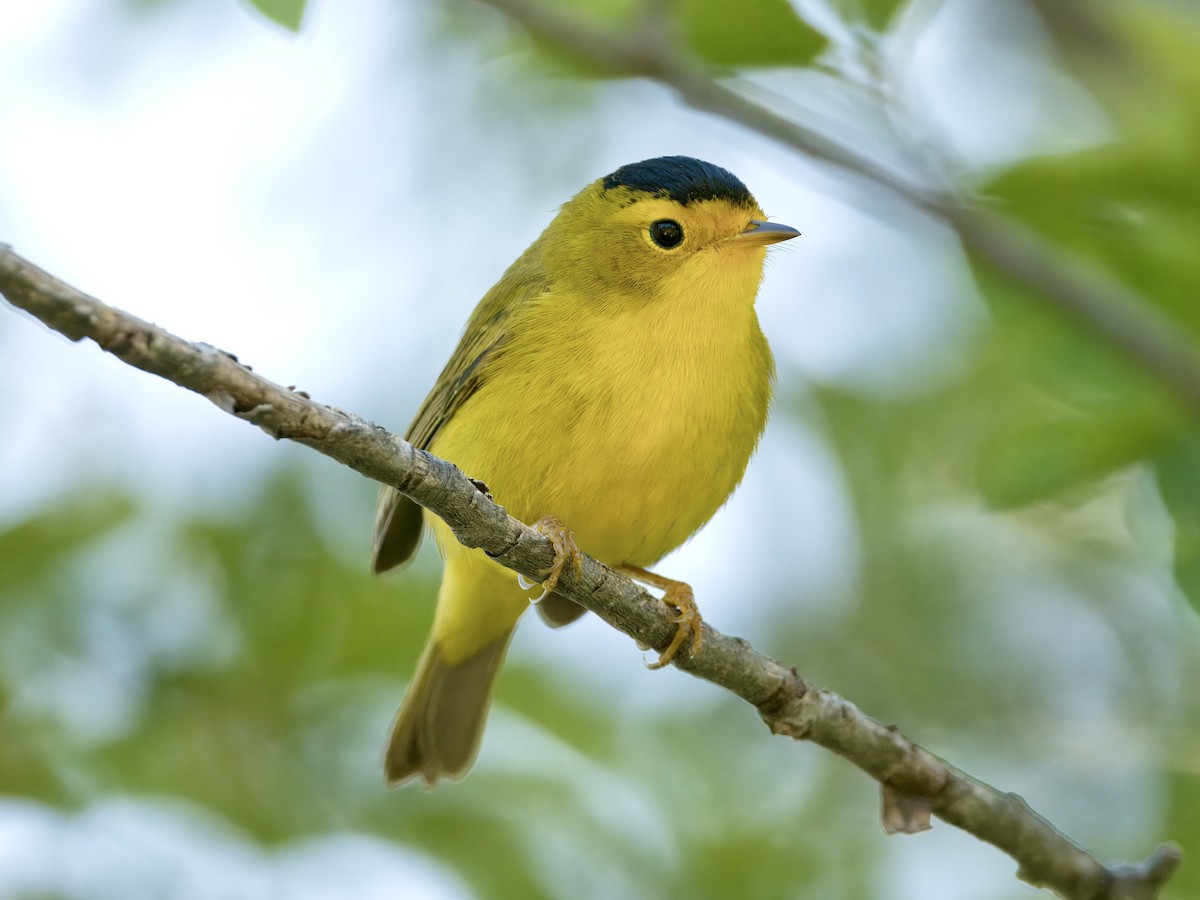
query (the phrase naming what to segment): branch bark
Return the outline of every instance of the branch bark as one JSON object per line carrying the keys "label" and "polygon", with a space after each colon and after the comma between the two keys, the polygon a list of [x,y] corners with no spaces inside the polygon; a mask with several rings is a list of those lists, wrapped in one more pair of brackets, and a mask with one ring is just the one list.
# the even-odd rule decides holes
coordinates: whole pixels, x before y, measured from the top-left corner
{"label": "branch bark", "polygon": [[[928,213],[956,231],[965,250],[1012,281],[1042,297],[1046,303],[1075,320],[1144,371],[1150,373],[1195,415],[1200,416],[1200,353],[1168,318],[1134,291],[1114,283],[1051,247],[1019,223],[974,207],[954,191],[925,188],[816,129],[780,115],[715,78],[706,68],[677,49],[661,19],[651,18],[631,34],[598,29],[537,0],[479,0],[505,14],[532,34],[616,75],[651,78],[674,91],[685,104],[743,126],[868,185],[880,188]],[[661,11],[653,2],[650,6],[651,15]]]}
{"label": "branch bark", "polygon": [[[534,580],[550,566],[554,552],[549,540],[499,507],[457,468],[353,414],[314,402],[304,394],[269,381],[217,348],[188,341],[82,293],[46,273],[0,243],[0,295],[75,342],[88,337],[122,361],[205,396],[224,411],[259,426],[272,437],[300,442],[372,479],[395,487],[445,520],[465,546],[481,548],[504,565]],[[1018,876],[1034,885],[1049,887],[1070,900],[1152,900],[1180,863],[1181,851],[1167,843],[1140,864],[1103,864],[1054,828],[1017,796],[999,791],[957,769],[904,737],[898,730],[871,719],[836,694],[810,685],[796,672],[758,653],[742,638],[724,635],[706,623],[702,650],[694,655],[681,649],[672,665],[727,689],[755,706],[772,732],[819,744],[858,766],[882,785],[885,827],[890,831],[922,831],[931,813],[1002,849],[1019,863]],[[676,631],[667,608],[636,584],[587,555],[578,571],[565,570],[557,589],[643,645],[663,649]]]}

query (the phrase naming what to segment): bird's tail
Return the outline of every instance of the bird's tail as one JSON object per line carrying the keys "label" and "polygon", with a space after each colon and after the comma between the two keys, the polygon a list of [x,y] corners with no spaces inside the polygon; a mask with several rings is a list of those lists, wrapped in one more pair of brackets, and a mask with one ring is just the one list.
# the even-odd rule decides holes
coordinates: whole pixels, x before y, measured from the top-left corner
{"label": "bird's tail", "polygon": [[385,775],[389,785],[395,786],[419,776],[428,787],[445,778],[455,780],[465,775],[477,755],[497,675],[503,661],[512,633],[511,628],[464,660],[452,663],[445,658],[436,638],[431,638],[423,653],[412,681],[393,722],[385,758]]}

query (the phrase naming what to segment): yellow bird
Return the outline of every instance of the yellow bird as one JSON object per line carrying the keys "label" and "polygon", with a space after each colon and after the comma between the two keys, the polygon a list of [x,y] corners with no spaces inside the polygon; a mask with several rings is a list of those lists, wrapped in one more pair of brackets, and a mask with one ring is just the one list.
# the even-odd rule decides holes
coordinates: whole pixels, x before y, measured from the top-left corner
{"label": "yellow bird", "polygon": [[[766,245],[796,237],[796,229],[767,221],[743,182],[724,169],[693,158],[672,155],[626,165],[580,191],[474,309],[457,348],[405,434],[407,439],[487,484],[496,501],[520,520],[537,523],[555,541],[556,559],[536,608],[555,628],[582,616],[583,608],[552,591],[560,572],[579,549],[665,593],[663,600],[677,610],[678,632],[656,665],[664,665],[691,636],[698,650],[700,619],[689,586],[644,571],[702,527],[737,486],[766,423],[774,376],[773,360],[753,307],[763,272]],[[534,600],[510,570],[459,544],[438,517],[425,514],[446,563],[431,635],[392,727],[384,768],[390,785],[419,777],[428,785],[465,775],[477,753],[497,674],[518,619]],[[385,487],[377,509],[372,568],[379,573],[409,560],[421,539],[423,511],[400,493]]]}

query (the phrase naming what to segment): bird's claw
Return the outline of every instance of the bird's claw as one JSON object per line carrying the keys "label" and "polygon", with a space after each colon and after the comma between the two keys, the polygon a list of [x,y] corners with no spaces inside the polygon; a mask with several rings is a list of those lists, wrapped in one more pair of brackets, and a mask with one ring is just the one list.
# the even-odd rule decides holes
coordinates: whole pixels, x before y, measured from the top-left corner
{"label": "bird's claw", "polygon": [[[575,542],[572,532],[558,519],[552,516],[545,516],[538,520],[532,528],[551,540],[554,551],[554,559],[550,567],[544,574],[545,580],[541,582],[542,593],[530,602],[536,604],[555,590],[561,575],[568,564],[578,572],[581,565],[582,556]],[[522,589],[530,589],[537,585],[518,573],[518,582]]]}
{"label": "bird's claw", "polygon": [[647,668],[653,670],[661,669],[670,663],[686,641],[691,638],[689,654],[693,655],[699,651],[702,645],[703,621],[690,586],[681,582],[671,582],[666,588],[666,592],[663,597],[663,602],[677,610],[677,615],[671,616],[668,620],[678,625],[671,642],[654,663],[646,663]]}

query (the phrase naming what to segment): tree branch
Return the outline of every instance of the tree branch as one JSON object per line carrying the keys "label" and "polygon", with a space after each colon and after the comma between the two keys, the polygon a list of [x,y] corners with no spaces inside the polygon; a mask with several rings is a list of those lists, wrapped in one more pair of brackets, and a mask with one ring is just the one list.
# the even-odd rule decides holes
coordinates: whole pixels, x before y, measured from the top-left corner
{"label": "tree branch", "polygon": [[[258,426],[272,436],[300,442],[381,483],[391,485],[443,518],[465,546],[482,548],[502,564],[535,580],[550,566],[554,551],[549,539],[507,514],[458,469],[353,414],[316,403],[302,393],[272,383],[213,346],[188,342],[154,325],[106,305],[56,279],[0,244],[0,295],[74,341],[88,338],[125,362],[205,396],[223,410]],[[758,653],[744,639],[724,635],[705,623],[703,649],[695,655],[680,650],[673,661],[674,666],[723,687],[754,705],[773,732],[816,743],[854,763],[883,785],[884,823],[889,831],[917,831],[927,826],[930,813],[1004,850],[1020,863],[1019,876],[1032,884],[1049,887],[1072,900],[1152,900],[1181,861],[1176,845],[1166,844],[1139,865],[1104,865],[1057,830],[1016,795],[1002,793],[940,760],[896,731],[866,716],[836,694],[807,684],[797,673]],[[666,606],[625,577],[586,555],[578,572],[566,570],[556,589],[644,645],[664,649],[677,629]]]}
{"label": "tree branch", "polygon": [[[674,90],[685,104],[739,124],[808,157],[830,165],[860,181],[881,188],[934,216],[956,231],[964,248],[1011,280],[1043,297],[1046,302],[1075,320],[1168,388],[1196,415],[1200,415],[1200,353],[1178,328],[1136,292],[1115,284],[1050,247],[1025,227],[967,204],[956,192],[918,187],[902,175],[815,129],[780,115],[714,78],[703,66],[678,50],[660,19],[651,18],[631,34],[601,30],[534,0],[479,0],[499,10],[533,34],[617,75],[648,77]],[[651,3],[651,13],[661,12]]]}

